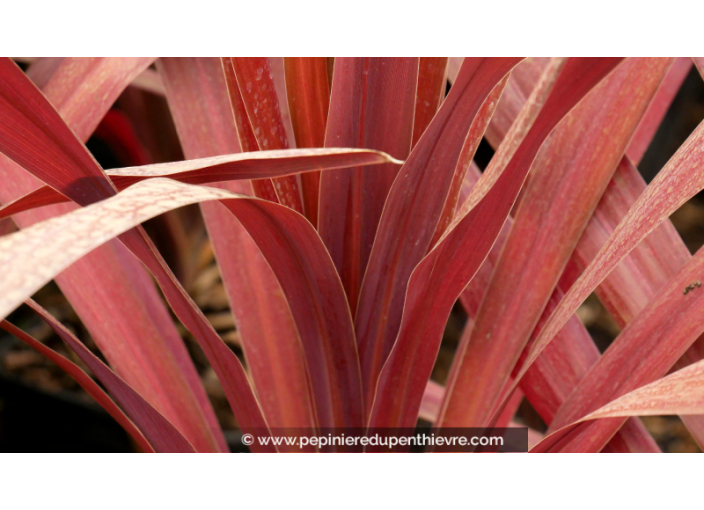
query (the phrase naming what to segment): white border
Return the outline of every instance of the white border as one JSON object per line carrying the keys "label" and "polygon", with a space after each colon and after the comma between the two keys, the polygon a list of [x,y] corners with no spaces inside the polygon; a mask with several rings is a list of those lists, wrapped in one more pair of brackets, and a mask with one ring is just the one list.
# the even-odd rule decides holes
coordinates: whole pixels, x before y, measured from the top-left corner
{"label": "white border", "polygon": [[129,0],[98,2],[94,0],[42,1],[4,2],[0,46],[6,54],[53,56],[126,56],[152,54],[175,56],[265,55],[285,52],[289,55],[411,55],[432,56],[440,54],[486,56],[525,54],[536,56],[600,56],[605,55],[642,56],[692,55],[704,49],[701,26],[704,3],[691,1],[556,0],[493,0],[489,1],[383,0],[278,0],[268,1],[218,0],[177,1]]}
{"label": "white border", "polygon": [[424,509],[487,508],[593,509],[598,508],[673,508],[681,503],[700,502],[701,457],[682,454],[664,456],[650,455],[579,455],[475,454],[277,455],[73,455],[0,455],[3,508],[22,509],[26,508],[115,509],[209,509],[213,508],[270,509],[283,508],[366,509],[420,508]]}

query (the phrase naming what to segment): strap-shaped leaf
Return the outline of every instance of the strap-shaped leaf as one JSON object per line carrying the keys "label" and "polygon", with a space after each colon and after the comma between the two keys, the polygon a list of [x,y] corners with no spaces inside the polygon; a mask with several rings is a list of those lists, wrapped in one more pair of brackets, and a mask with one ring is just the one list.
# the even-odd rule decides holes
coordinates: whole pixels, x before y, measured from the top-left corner
{"label": "strap-shaped leaf", "polygon": [[[183,205],[210,200],[220,200],[231,210],[253,238],[277,276],[287,297],[304,345],[316,402],[328,402],[327,407],[319,406],[318,411],[327,410],[327,414],[318,416],[321,426],[359,426],[363,421],[361,390],[351,319],[345,305],[345,296],[330,259],[314,229],[303,217],[288,208],[266,201],[244,197],[223,190],[183,184],[170,180],[156,178],[136,184],[114,197],[10,235],[0,238],[0,261],[10,276],[0,283],[0,317],[4,317],[56,274],[76,260],[105,241],[154,216]],[[220,369],[226,368],[227,358],[216,359]]]}
{"label": "strap-shaped leaf", "polygon": [[[117,373],[175,425],[199,451],[227,451],[227,446],[207,396],[183,342],[147,271],[116,239],[96,250],[57,277],[56,281]],[[28,73],[48,89],[48,99],[66,106],[59,112],[71,119],[81,119],[82,125],[95,125],[138,71],[149,63],[142,59],[76,59],[66,58],[43,65],[44,61],[38,61],[39,71],[33,65]],[[0,197],[8,202],[39,187],[43,184],[3,154],[0,158],[0,174],[2,178]],[[72,210],[74,204],[24,213],[14,218],[22,228],[42,220]],[[63,95],[71,96],[73,88],[80,88],[91,91],[80,101],[67,101]],[[84,141],[91,134],[86,129],[81,135]],[[18,69],[10,67],[10,72],[21,74]],[[19,77],[20,83],[27,85],[24,77]],[[30,93],[37,94],[29,84]]]}
{"label": "strap-shaped leaf", "polygon": [[[325,57],[286,57],[284,61],[285,67],[285,76],[288,104],[297,147],[303,148],[324,147],[325,134],[330,96],[330,86],[327,75],[327,62]],[[320,183],[320,173],[312,172],[301,176],[302,190],[306,215],[313,225],[317,227]]]}
{"label": "strap-shaped leaf", "polygon": [[414,147],[437,112],[442,101],[445,95],[446,85],[446,80],[448,61],[448,57],[421,57],[419,62],[418,81],[416,96],[412,144]]}
{"label": "strap-shaped leaf", "polygon": [[[270,427],[282,428],[292,426],[314,429],[316,425],[315,414],[305,360],[297,330],[286,299],[274,274],[251,237],[233,215],[220,204],[206,201],[201,207],[224,284],[236,321],[253,384]],[[239,151],[233,116],[228,107],[228,95],[222,69],[217,59],[199,58],[163,59],[159,61],[159,69],[164,82],[166,95],[184,153],[188,157],[195,157]],[[243,181],[221,183],[217,186],[236,192],[251,194],[252,190],[249,184]],[[294,450],[281,445],[279,451]],[[260,183],[272,181],[267,179],[256,181]]]}
{"label": "strap-shaped leaf", "polygon": [[[360,58],[340,58],[336,60],[325,141],[325,147],[355,147],[382,150],[399,159],[405,159],[410,152],[418,70],[418,58]],[[357,304],[359,291],[387,196],[399,168],[388,164],[367,168],[353,168],[323,173],[321,177],[318,230],[337,268],[354,315]]]}
{"label": "strap-shaped leaf", "polygon": [[[555,417],[553,429],[559,428],[589,413],[622,395],[664,376],[704,330],[704,325],[699,318],[704,310],[704,293],[700,292],[700,278],[704,271],[704,253],[700,250],[682,270],[658,292],[648,305],[632,320],[562,406]],[[569,446],[578,450],[599,451],[605,442],[621,424],[616,420],[609,420],[591,425],[588,441]],[[611,375],[608,379],[603,374]]]}
{"label": "strap-shaped leaf", "polygon": [[[75,136],[48,102],[12,62],[5,60],[0,65],[0,150],[34,175],[80,205],[86,205],[116,194],[115,188],[84,146]],[[177,316],[199,341],[222,384],[231,406],[243,429],[266,430],[266,425],[241,364],[234,354],[223,342],[170,270],[142,228],[138,227],[121,235],[120,241],[138,257],[153,274]]]}
{"label": "strap-shaped leaf", "polygon": [[139,428],[157,452],[165,452],[186,453],[195,451],[188,441],[175,429],[171,423],[167,420],[137,394],[134,390],[115,374],[80,342],[74,335],[52,316],[33,301],[27,300],[29,305],[62,339],[90,369],[111,393],[116,401]]}
{"label": "strap-shaped leaf", "polygon": [[[284,124],[278,96],[270,63],[268,57],[230,57],[240,94],[255,138],[260,150],[289,149],[290,143],[287,137],[287,128]],[[292,176],[277,179],[274,183],[275,190],[279,200],[283,204],[299,212],[304,213],[301,193],[297,178]]]}
{"label": "strap-shaped leaf", "polygon": [[[400,164],[402,163],[378,151],[359,149],[293,149],[287,150],[224,155],[191,160],[117,169],[105,171],[118,191],[147,178],[158,177],[167,177],[190,184],[205,184],[230,180],[259,179],[292,175],[302,172],[309,172],[385,163]],[[68,198],[52,188],[44,186],[0,208],[0,219],[37,207],[67,202]]]}
{"label": "strap-shaped leaf", "polygon": [[400,171],[390,191],[379,225],[360,293],[355,322],[366,396],[372,395],[382,366],[396,339],[402,315],[406,290],[411,273],[427,252],[437,227],[453,180],[458,159],[471,126],[484,101],[495,87],[520,59],[479,59],[467,58],[457,79],[447,98]]}
{"label": "strap-shaped leaf", "polygon": [[[673,59],[629,59],[602,83],[576,108],[568,115],[563,124],[554,131],[535,160],[530,180],[525,190],[510,234],[494,272],[465,351],[459,353],[461,361],[457,377],[448,394],[441,423],[448,427],[484,425],[531,336],[579,239],[613,174],[631,138]],[[618,110],[621,114],[614,118],[613,110]]]}
{"label": "strap-shaped leaf", "polygon": [[[392,352],[383,370],[377,389],[371,421],[371,426],[412,426],[416,419],[422,393],[431,371],[446,320],[454,303],[479,267],[493,244],[516,198],[534,158],[543,142],[558,122],[598,83],[620,63],[622,59],[569,59],[557,79],[549,72],[545,80],[555,85],[538,89],[535,99],[539,98],[541,90],[552,91],[534,121],[526,123],[533,126],[525,136],[518,138],[520,146],[504,155],[498,155],[497,161],[509,160],[505,167],[497,166],[497,170],[486,172],[463,207],[457,222],[416,268],[409,283],[402,326]],[[403,388],[401,396],[396,389],[392,398],[389,389],[393,388]]]}
{"label": "strap-shaped leaf", "polygon": [[[599,358],[600,354],[589,333],[577,316],[573,315],[558,335],[555,342],[551,343],[521,381],[521,388],[530,402],[546,423],[551,423],[557,410],[572,392],[575,387]],[[492,249],[482,265],[460,297],[462,303],[470,318],[476,316],[481,301],[488,287],[494,268],[513,223],[513,218],[509,217]],[[654,452],[661,451],[638,418],[631,418],[605,448],[605,451],[642,452]],[[538,332],[564,294],[559,287],[553,293],[536,328]],[[481,174],[475,166],[466,175],[461,200],[467,199],[470,189],[476,184]],[[464,330],[457,352],[464,352],[471,337],[472,320],[470,319]],[[461,359],[455,355],[446,386],[452,386],[460,366]],[[525,349],[518,364],[522,364]]]}
{"label": "strap-shaped leaf", "polygon": [[700,124],[638,199],[599,253],[571,288],[537,338],[518,377],[519,379],[579,305],[630,251],[674,211],[693,195],[704,188],[704,174],[701,170],[704,157],[701,147],[704,142],[704,125]]}
{"label": "strap-shaped leaf", "polygon": [[591,434],[594,426],[606,422],[622,422],[624,417],[632,416],[669,415],[704,415],[704,361],[700,361],[668,376],[641,387],[616,399],[577,421],[549,435],[534,447],[531,452],[548,452],[567,451],[571,445],[580,444],[580,439],[587,437]]}
{"label": "strap-shaped leaf", "polygon": [[676,95],[692,67],[691,58],[681,57],[675,60],[659,88],[629,145],[626,156],[637,165],[641,160],[656,133]]}
{"label": "strap-shaped leaf", "polygon": [[[221,57],[221,63],[225,78],[231,107],[234,117],[239,147],[242,152],[251,152],[259,150],[259,146],[245,106],[230,57]],[[252,188],[258,197],[278,203],[279,199],[271,179],[252,180]],[[207,68],[205,59],[194,61],[187,59],[161,59],[160,62],[170,62],[170,66],[177,67],[177,62],[201,70]],[[219,140],[222,136],[221,132],[216,134]],[[162,74],[166,71],[166,67],[162,66]],[[210,90],[214,90],[214,84],[210,84]],[[231,144],[235,141],[225,141]]]}
{"label": "strap-shaped leaf", "polygon": [[0,324],[1,328],[19,339],[45,356],[70,375],[90,396],[124,428],[144,452],[154,452],[153,448],[136,426],[95,381],[77,365],[48,347],[7,321],[2,320]]}

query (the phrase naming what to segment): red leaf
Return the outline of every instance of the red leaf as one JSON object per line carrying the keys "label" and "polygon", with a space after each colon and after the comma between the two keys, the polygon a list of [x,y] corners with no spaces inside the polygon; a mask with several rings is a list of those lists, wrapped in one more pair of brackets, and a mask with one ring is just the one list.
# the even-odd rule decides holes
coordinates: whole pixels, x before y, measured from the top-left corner
{"label": "red leaf", "polygon": [[[268,57],[231,57],[231,61],[245,109],[260,151],[265,150],[288,149],[289,144],[269,61]],[[297,178],[292,176],[277,179],[274,183],[276,193],[281,203],[299,212],[304,213],[301,194]]]}
{"label": "red leaf", "polygon": [[[698,279],[704,267],[704,252],[700,250],[686,266],[660,290],[640,314],[633,319],[578,386],[556,415],[553,428],[560,428],[617,398],[664,375],[704,330],[704,325],[699,319],[704,309],[704,293],[698,291],[701,284]],[[589,437],[570,444],[567,448],[579,451],[598,451],[620,425],[620,420],[605,420],[591,425]]]}
{"label": "red leaf", "polygon": [[[115,195],[115,188],[87,150],[64,123],[59,115],[13,63],[4,60],[0,65],[0,120],[0,150],[35,175],[80,205],[85,205]],[[120,239],[151,271],[177,316],[199,341],[220,380],[237,419],[243,429],[266,430],[266,425],[240,362],[220,338],[172,273],[140,226],[121,235]]]}
{"label": "red leaf", "polygon": [[174,428],[172,424],[155,410],[93,354],[58,321],[41,307],[29,299],[27,303],[50,326],[90,369],[112,394],[116,401],[139,428],[157,452],[173,452],[178,453],[195,452],[192,445]]}
{"label": "red leaf", "polygon": [[412,146],[415,146],[435,115],[445,95],[446,85],[446,80],[448,61],[448,57],[420,57],[414,119]]}
{"label": "red leaf", "polygon": [[[600,356],[599,351],[581,321],[574,314],[563,329],[526,374],[521,382],[521,388],[530,402],[546,423],[551,423],[557,410]],[[513,223],[513,218],[509,217],[488,256],[460,298],[470,318],[461,338],[457,352],[465,352],[471,335],[471,317],[476,317],[479,305],[489,284],[494,268]],[[640,421],[636,418],[631,418],[604,450],[611,451],[656,452],[660,449]],[[538,332],[564,294],[557,288],[550,299],[536,328]],[[469,190],[477,181],[481,174],[476,166],[468,172],[463,190],[463,200],[469,195]],[[460,365],[461,358],[455,355],[446,386],[452,386]],[[527,353],[524,348],[519,366]]]}
{"label": "red leaf", "polygon": [[[676,274],[690,259],[691,255],[671,222],[667,219],[635,247],[596,289],[598,297],[622,328],[640,311],[645,307],[656,291]],[[585,233],[575,249],[573,260],[580,271],[586,268],[646,187],[645,182],[628,158],[624,158],[611,184],[604,195]],[[701,336],[676,364],[674,368],[681,368],[704,358],[704,342]],[[681,418],[699,445],[704,445],[704,418],[697,416],[685,416]]]}
{"label": "red leaf", "polygon": [[[352,325],[343,290],[329,256],[312,226],[302,216],[288,208],[266,201],[236,195],[221,189],[188,185],[165,179],[151,179],[134,185],[114,197],[0,238],[0,263],[8,269],[9,278],[0,281],[0,318],[4,316],[64,268],[105,241],[154,216],[181,206],[208,200],[219,200],[235,215],[255,241],[275,273],[287,298],[303,344],[318,412],[318,422],[321,427],[360,427],[364,422],[360,377]],[[210,342],[202,342],[202,347],[224,384],[233,387],[239,382],[237,368],[217,345]],[[245,430],[251,429],[260,435],[266,428],[249,425]],[[243,409],[241,400],[233,402],[236,412]],[[253,415],[245,414],[245,419],[253,422]]]}
{"label": "red leaf", "polygon": [[[380,152],[355,149],[293,149],[278,151],[266,151],[241,154],[232,154],[185,161],[147,165],[105,171],[118,191],[147,178],[166,177],[190,184],[205,184],[224,181],[248,179],[262,179],[275,176],[294,175],[298,173],[343,168],[359,165],[372,165],[382,162],[402,163]],[[54,189],[44,186],[0,208],[0,219],[38,207],[66,202],[70,200]]]}
{"label": "red leaf", "polygon": [[[336,61],[325,142],[326,147],[356,147],[382,150],[397,158],[405,159],[410,152],[418,68],[418,58],[338,58]],[[364,169],[356,168],[323,173],[321,178],[318,229],[339,273],[353,313],[356,309],[359,291],[388,192],[399,168],[388,164]]]}
{"label": "red leaf", "polygon": [[361,290],[355,323],[362,367],[365,395],[369,398],[373,393],[378,375],[397,335],[401,319],[406,288],[411,272],[426,253],[438,224],[455,172],[456,165],[467,134],[483,102],[498,83],[520,59],[473,59],[467,58],[457,81],[432,122],[402,168],[390,191],[380,222]]}
{"label": "red leaf", "polygon": [[[234,117],[240,147],[242,152],[253,152],[259,150],[259,146],[251,124],[249,120],[245,106],[230,57],[221,57],[221,64],[224,72],[231,106]],[[269,179],[253,180],[251,184],[256,196],[276,203],[280,203],[270,178]],[[178,62],[189,62],[185,59],[171,59],[172,65]],[[200,62],[206,62],[202,58]]]}
{"label": "red leaf", "polygon": [[627,156],[637,165],[641,160],[681,86],[688,74],[692,66],[691,58],[681,57],[676,59],[658,90],[648,110],[642,120],[628,147]]}
{"label": "red leaf", "polygon": [[[221,204],[209,202],[200,205],[242,340],[242,345],[254,386],[267,421],[273,427],[295,426],[314,429],[316,424],[305,361],[293,318],[280,286],[270,267],[244,228]],[[238,151],[232,114],[227,107],[229,99],[222,71],[216,59],[164,59],[158,64],[165,82],[167,99],[180,137],[183,150],[187,158]],[[248,184],[240,181],[219,184],[222,188],[237,192],[252,192]],[[287,450],[284,445],[279,450]]]}
{"label": "red leaf", "polygon": [[[461,365],[457,369],[457,378],[448,390],[441,423],[448,427],[485,425],[524,348],[527,344],[578,240],[627,147],[629,141],[671,63],[671,59],[629,59],[575,108],[550,137],[537,157],[514,223],[477,316],[472,335],[465,350],[459,353]],[[621,112],[615,119],[613,115],[615,110]]]}
{"label": "red leaf", "polygon": [[589,266],[571,288],[546,325],[532,348],[522,372],[526,370],[559,330],[567,318],[588,295],[631,250],[684,202],[704,187],[704,174],[698,170],[701,166],[703,156],[700,148],[704,139],[704,126],[700,125],[660,172],[623,219],[616,230]]}
{"label": "red leaf", "polygon": [[530,57],[522,61],[511,73],[506,87],[485,134],[486,139],[493,148],[498,149],[501,142],[505,137],[539,80],[541,75],[550,62],[550,58],[540,58]]}
{"label": "red leaf", "polygon": [[[153,448],[135,425],[114,402],[96,382],[75,364],[46,346],[15,326],[4,320],[0,322],[0,327],[16,337],[45,356],[70,375],[85,391],[124,428],[142,450],[149,453],[155,452]],[[149,405],[143,401],[145,405]]]}
{"label": "red leaf", "polygon": [[[118,242],[112,241],[80,261],[57,277],[58,284],[88,329],[103,353],[118,373],[186,435],[199,451],[227,451],[227,446],[197,373],[181,339],[148,274],[137,260]],[[51,92],[48,97],[67,106],[60,112],[70,118],[90,119],[90,124],[95,125],[136,72],[148,64],[142,59],[63,59],[57,67],[51,66],[51,72],[43,72],[42,79]],[[9,201],[43,184],[3,155],[0,170],[3,176],[2,200]],[[73,210],[76,206],[63,207],[23,214],[16,220],[24,228],[55,214]],[[83,102],[63,100],[64,93],[71,96],[73,87],[91,90]],[[23,77],[15,79],[36,93]],[[10,72],[21,75],[18,69],[10,67]],[[29,76],[36,75],[30,67]],[[59,84],[54,85],[50,77]]]}
{"label": "red leaf", "polygon": [[504,91],[509,75],[507,75],[502,81],[497,84],[484,102],[477,115],[466,138],[456,166],[453,178],[443,210],[430,246],[434,246],[446,230],[454,218],[457,208],[459,198],[466,174],[473,161],[474,156],[483,135],[494,113],[500,98]]}
{"label": "red leaf", "polygon": [[530,451],[534,452],[563,451],[571,445],[580,443],[583,438],[588,438],[595,426],[608,422],[623,422],[622,417],[633,416],[678,414],[683,415],[704,415],[704,361],[701,361],[668,376],[641,387],[612,401],[590,414],[551,434]]}
{"label": "red leaf", "polygon": [[511,158],[505,168],[498,166],[496,171],[487,171],[462,210],[461,218],[416,268],[411,277],[401,331],[379,379],[370,426],[411,426],[415,423],[422,394],[436,356],[445,322],[454,303],[488,253],[508,214],[540,145],[555,126],[581,98],[619,63],[622,59],[570,59],[554,85],[552,92],[526,135],[515,152],[509,150],[507,156],[497,155],[496,161]]}
{"label": "red leaf", "polygon": [[[330,94],[327,73],[327,62],[325,57],[287,58],[283,59],[285,64],[285,76],[288,104],[297,147],[304,148],[323,147],[324,145]],[[313,225],[317,227],[318,215],[318,201],[320,185],[320,173],[312,172],[301,176],[301,180],[306,216]]]}
{"label": "red leaf", "polygon": [[[644,308],[659,288],[670,280],[690,259],[690,254],[671,223],[666,220],[642,241],[596,289],[597,294],[620,326],[624,327]],[[581,269],[587,266],[646,187],[637,170],[625,157],[615,177],[603,197],[587,230],[577,246],[573,258]],[[701,416],[682,416],[683,421],[700,445],[703,437]],[[700,338],[674,366],[681,368],[702,358]],[[573,399],[582,397],[576,394]]]}

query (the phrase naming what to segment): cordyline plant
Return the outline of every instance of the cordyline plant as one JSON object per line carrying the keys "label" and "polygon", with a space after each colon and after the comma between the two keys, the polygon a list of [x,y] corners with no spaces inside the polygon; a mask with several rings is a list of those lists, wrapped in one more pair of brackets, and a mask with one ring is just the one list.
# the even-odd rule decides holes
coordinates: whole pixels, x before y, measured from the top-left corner
{"label": "cordyline plant", "polygon": [[[35,59],[25,73],[9,58],[0,63],[0,217],[12,217],[19,230],[0,237],[0,319],[25,302],[66,342],[101,385],[74,363],[4,320],[1,326],[62,367],[124,427],[144,451],[227,452],[227,445],[197,372],[166,305],[198,342],[219,380],[243,432],[281,429],[414,428],[420,416],[438,427],[507,427],[524,395],[550,428],[534,440],[533,452],[658,452],[658,447],[637,416],[679,414],[699,446],[704,444],[704,297],[704,254],[691,256],[667,217],[704,187],[704,128],[699,125],[648,187],[635,169],[694,60],[687,58],[229,58],[147,58]],[[172,209],[199,203],[241,338],[246,370],[178,281],[140,224]],[[186,161],[103,170],[84,145],[124,89],[141,86],[166,97]],[[105,363],[29,296],[53,279],[73,307],[109,364]],[[445,387],[429,381],[448,318],[458,298],[469,317]],[[602,356],[575,311],[593,291],[623,330]],[[472,159],[483,137],[497,150],[483,173]],[[252,451],[299,451],[299,447],[253,443]]]}

